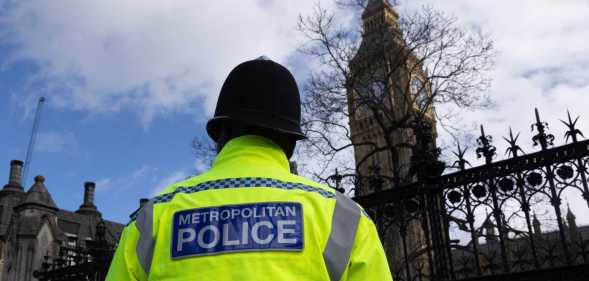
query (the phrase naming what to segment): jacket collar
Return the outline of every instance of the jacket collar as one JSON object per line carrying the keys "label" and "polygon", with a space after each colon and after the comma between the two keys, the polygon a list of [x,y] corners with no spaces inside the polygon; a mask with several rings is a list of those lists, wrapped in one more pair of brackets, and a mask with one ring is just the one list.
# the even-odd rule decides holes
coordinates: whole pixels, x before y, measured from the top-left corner
{"label": "jacket collar", "polygon": [[228,165],[238,165],[245,161],[250,162],[255,159],[257,165],[271,166],[281,171],[290,172],[289,163],[283,150],[273,141],[265,137],[254,135],[245,135],[230,140],[219,153],[213,162],[212,169],[216,169]]}

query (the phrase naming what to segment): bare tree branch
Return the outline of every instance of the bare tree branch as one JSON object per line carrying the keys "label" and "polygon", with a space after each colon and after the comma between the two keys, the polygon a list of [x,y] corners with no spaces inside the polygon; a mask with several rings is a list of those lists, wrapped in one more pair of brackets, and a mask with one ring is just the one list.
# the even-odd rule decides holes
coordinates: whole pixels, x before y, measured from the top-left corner
{"label": "bare tree branch", "polygon": [[[298,30],[308,39],[299,51],[320,63],[320,68],[313,71],[304,87],[303,106],[303,127],[309,139],[303,144],[305,153],[322,156],[326,167],[338,154],[356,151],[356,164],[348,163],[347,169],[355,169],[359,174],[363,163],[378,155],[387,155],[392,166],[386,173],[401,177],[407,168],[401,157],[409,151],[415,151],[418,140],[417,124],[425,122],[433,126],[438,125],[451,133],[461,130],[451,122],[456,112],[440,112],[436,105],[449,104],[458,109],[477,109],[486,107],[491,103],[485,93],[491,82],[487,72],[492,69],[494,56],[493,41],[480,30],[464,28],[458,25],[455,18],[426,6],[410,14],[397,17],[395,12],[372,21],[367,19],[362,30],[337,24],[336,15],[317,4],[312,14],[299,17]],[[362,12],[366,6],[367,0],[339,0],[337,4],[341,7]],[[316,178],[326,178],[324,174],[318,173]],[[405,173],[404,177],[411,181],[412,176]]]}

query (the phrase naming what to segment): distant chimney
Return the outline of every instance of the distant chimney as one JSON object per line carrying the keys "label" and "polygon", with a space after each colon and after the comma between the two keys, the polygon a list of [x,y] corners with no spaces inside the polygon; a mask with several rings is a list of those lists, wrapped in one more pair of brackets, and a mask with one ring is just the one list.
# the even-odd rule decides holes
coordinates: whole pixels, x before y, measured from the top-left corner
{"label": "distant chimney", "polygon": [[91,206],[95,207],[94,203],[95,183],[93,182],[86,182],[84,185],[84,200],[83,205],[86,206],[90,207]]}
{"label": "distant chimney", "polygon": [[101,213],[97,210],[97,208],[94,204],[94,195],[96,186],[94,182],[85,182],[84,187],[84,197],[83,204],[79,206],[81,207],[75,212],[78,213],[88,215],[97,216],[101,217]]}
{"label": "distant chimney", "polygon": [[150,199],[145,198],[141,198],[139,201],[139,208],[141,208],[150,201],[148,200]]}
{"label": "distant chimney", "polygon": [[22,178],[23,162],[19,160],[13,160],[10,162],[10,166],[9,179],[8,184],[3,187],[5,188],[21,190],[23,190],[22,183]]}
{"label": "distant chimney", "polygon": [[296,162],[294,161],[290,161],[289,164],[290,168],[290,172],[293,174],[298,175],[298,166]]}

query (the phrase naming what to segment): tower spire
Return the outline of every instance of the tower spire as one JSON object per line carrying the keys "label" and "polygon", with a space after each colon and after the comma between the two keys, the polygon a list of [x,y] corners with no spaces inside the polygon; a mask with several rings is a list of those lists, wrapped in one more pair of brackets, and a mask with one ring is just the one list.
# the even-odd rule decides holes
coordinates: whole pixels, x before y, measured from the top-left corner
{"label": "tower spire", "polygon": [[576,223],[576,217],[571,210],[569,202],[567,202],[567,213],[566,218],[568,225],[569,235],[569,239],[574,242],[576,242],[578,238],[578,229]]}
{"label": "tower spire", "polygon": [[368,0],[366,7],[362,13],[362,17],[364,28],[365,33],[370,33],[376,30],[380,30],[386,27],[393,27],[398,30],[398,24],[399,16],[392,6],[388,0]]}
{"label": "tower spire", "polygon": [[381,9],[387,6],[391,7],[390,6],[389,2],[386,0],[368,0],[367,3],[365,10],[365,13],[369,11],[373,11]]}
{"label": "tower spire", "polygon": [[534,232],[533,234],[540,236],[542,232],[541,229],[541,224],[537,217],[536,213],[534,211],[533,218],[533,223],[532,221]]}
{"label": "tower spire", "polygon": [[498,240],[496,238],[497,236],[495,229],[495,226],[491,220],[491,216],[489,216],[488,210],[484,210],[486,211],[486,218],[484,222],[483,221],[483,226],[485,231],[485,235],[487,242],[496,241]]}
{"label": "tower spire", "polygon": [[567,201],[567,220],[575,220],[576,218],[576,217],[571,210],[570,205],[569,201],[568,203]]}

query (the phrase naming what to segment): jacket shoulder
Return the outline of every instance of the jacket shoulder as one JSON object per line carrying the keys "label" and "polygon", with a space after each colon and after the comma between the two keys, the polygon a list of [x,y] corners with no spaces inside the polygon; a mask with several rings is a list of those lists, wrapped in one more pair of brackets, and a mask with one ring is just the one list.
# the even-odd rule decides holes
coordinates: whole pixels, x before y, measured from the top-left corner
{"label": "jacket shoulder", "polygon": [[[172,184],[168,186],[156,195],[158,196],[175,192],[177,188],[182,187],[194,186],[205,182],[223,179],[210,173],[206,172],[205,173],[191,177],[181,181]],[[283,175],[277,175],[274,177],[268,177],[270,178],[281,181],[298,183],[320,189],[330,193],[335,193],[335,190],[324,184],[319,183],[304,177],[298,175],[292,174],[287,174]]]}

